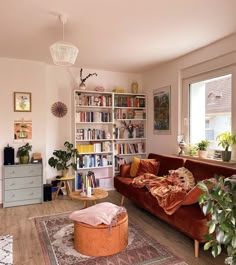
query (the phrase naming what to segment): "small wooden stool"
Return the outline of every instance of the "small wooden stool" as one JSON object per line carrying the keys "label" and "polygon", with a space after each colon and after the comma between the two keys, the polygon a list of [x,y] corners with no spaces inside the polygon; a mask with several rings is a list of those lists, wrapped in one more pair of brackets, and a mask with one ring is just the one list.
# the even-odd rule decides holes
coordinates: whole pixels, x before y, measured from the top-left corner
{"label": "small wooden stool", "polygon": [[62,186],[62,183],[64,183],[66,188],[67,194],[69,196],[71,192],[71,188],[69,182],[70,180],[74,180],[76,178],[73,176],[66,176],[62,177],[56,180],[60,181],[56,192],[55,199],[58,197],[58,194]]}
{"label": "small wooden stool", "polygon": [[118,216],[118,220],[116,225],[111,227],[110,229],[108,225],[103,224],[96,226],[91,226],[91,225],[76,221],[74,221],[74,246],[76,250],[80,253],[84,255],[91,256],[107,256],[115,254],[120,252],[126,248],[128,243],[128,217],[127,213],[123,213]]}

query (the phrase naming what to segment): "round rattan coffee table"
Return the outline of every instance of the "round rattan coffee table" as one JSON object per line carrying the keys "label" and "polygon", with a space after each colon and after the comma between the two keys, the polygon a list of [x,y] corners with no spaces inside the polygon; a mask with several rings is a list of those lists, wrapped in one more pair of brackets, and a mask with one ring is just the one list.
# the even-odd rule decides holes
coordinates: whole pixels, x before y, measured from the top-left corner
{"label": "round rattan coffee table", "polygon": [[80,191],[76,191],[70,192],[69,197],[72,199],[77,200],[84,201],[84,208],[87,208],[89,206],[89,202],[93,203],[91,204],[96,204],[96,200],[102,199],[107,197],[108,196],[108,192],[102,189],[96,188],[95,188],[91,197],[86,197],[88,196],[81,195],[81,189]]}

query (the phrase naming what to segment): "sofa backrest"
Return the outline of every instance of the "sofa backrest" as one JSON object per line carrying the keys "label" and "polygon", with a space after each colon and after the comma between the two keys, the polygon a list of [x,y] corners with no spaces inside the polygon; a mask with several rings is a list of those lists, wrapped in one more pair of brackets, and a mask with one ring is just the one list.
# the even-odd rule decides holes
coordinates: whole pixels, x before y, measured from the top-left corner
{"label": "sofa backrest", "polygon": [[148,156],[149,159],[155,159],[160,162],[160,166],[158,174],[159,176],[168,175],[169,171],[169,170],[173,169],[177,169],[184,166],[184,161],[186,161],[182,158],[173,156],[163,155],[152,153],[151,152]]}
{"label": "sofa backrest", "polygon": [[191,171],[194,176],[196,182],[206,179],[214,177],[216,175],[222,175],[226,177],[228,177],[234,174],[236,174],[236,168],[232,168],[220,165],[212,164],[195,160],[188,160],[188,158],[185,162],[184,167]]}

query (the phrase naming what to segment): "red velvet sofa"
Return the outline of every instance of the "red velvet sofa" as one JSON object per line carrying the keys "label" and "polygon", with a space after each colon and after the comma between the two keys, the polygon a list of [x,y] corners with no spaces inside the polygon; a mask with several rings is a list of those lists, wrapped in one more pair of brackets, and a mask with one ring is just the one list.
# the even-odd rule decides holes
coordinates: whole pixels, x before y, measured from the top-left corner
{"label": "red velvet sofa", "polygon": [[[132,184],[133,177],[132,179],[129,174],[131,165],[127,164],[120,166],[120,175],[114,178],[114,186],[118,192],[122,194],[121,203],[122,205],[125,197],[131,200],[144,209],[171,225],[191,238],[194,239],[194,248],[195,256],[198,257],[199,253],[199,243],[205,242],[204,235],[208,232],[207,219],[203,214],[198,202],[190,205],[181,205],[179,209],[172,215],[167,215],[163,209],[159,206],[157,201],[146,188],[135,188]],[[226,177],[236,174],[236,168],[229,167],[188,159],[184,159],[180,157],[150,153],[148,157],[150,159],[155,159],[160,162],[160,168],[159,166],[158,176],[168,175],[169,170],[177,169],[181,167],[184,167],[191,171],[194,177],[196,183],[202,180],[214,177],[215,174],[222,175]]]}

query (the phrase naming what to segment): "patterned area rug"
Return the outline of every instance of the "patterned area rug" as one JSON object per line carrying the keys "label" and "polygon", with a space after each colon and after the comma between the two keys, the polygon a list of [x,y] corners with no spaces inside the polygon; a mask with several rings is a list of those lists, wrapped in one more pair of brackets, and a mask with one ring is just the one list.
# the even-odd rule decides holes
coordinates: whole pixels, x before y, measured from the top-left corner
{"label": "patterned area rug", "polygon": [[91,257],[82,255],[75,250],[73,246],[73,238],[74,228],[73,221],[69,220],[68,213],[58,215],[41,217],[35,218],[35,224],[39,237],[44,256],[45,262],[48,265],[93,265],[155,265],[188,265],[186,263],[174,255],[165,247],[160,244],[155,240],[144,232],[141,228],[129,221],[129,242],[127,248],[123,251],[121,253],[105,257]]}
{"label": "patterned area rug", "polygon": [[9,235],[5,235],[7,236],[0,236],[0,264],[7,265],[12,265],[13,263],[13,236]]}

